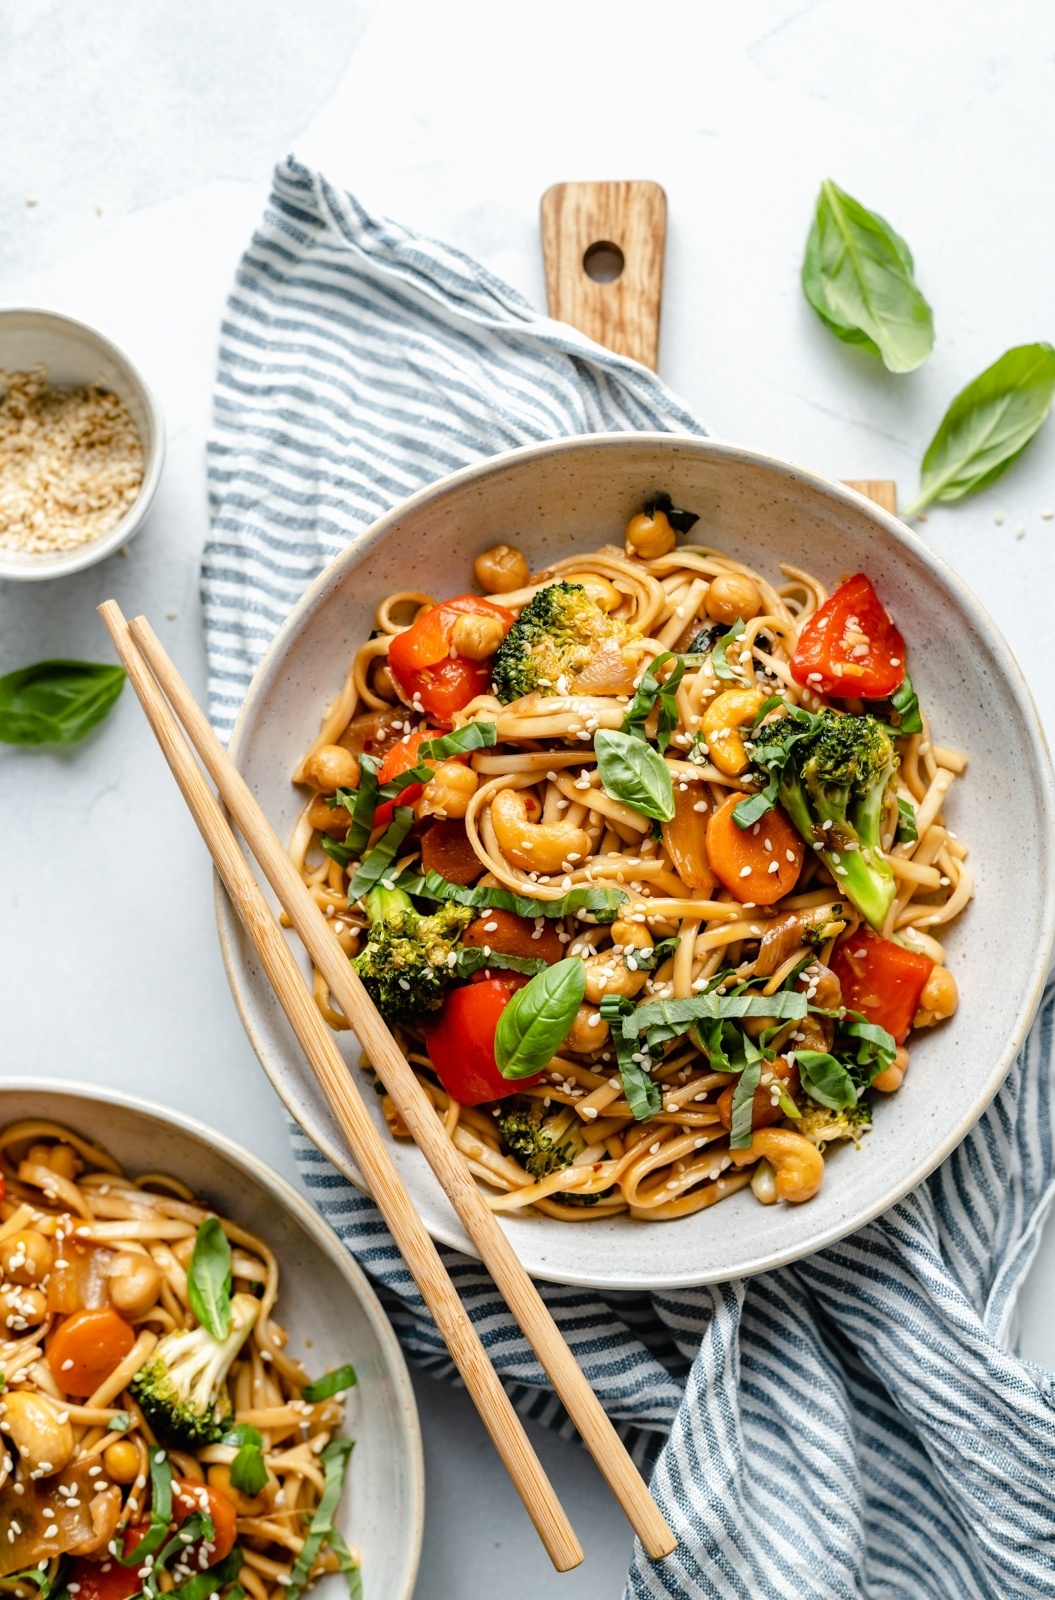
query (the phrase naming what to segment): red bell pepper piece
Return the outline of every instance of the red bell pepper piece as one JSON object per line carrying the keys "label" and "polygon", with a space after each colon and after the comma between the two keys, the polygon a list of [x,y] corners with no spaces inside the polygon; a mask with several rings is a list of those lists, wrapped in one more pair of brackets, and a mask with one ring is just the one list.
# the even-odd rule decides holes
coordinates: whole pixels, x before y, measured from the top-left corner
{"label": "red bell pepper piece", "polygon": [[[112,1559],[108,1551],[103,1551],[103,1559],[75,1558],[65,1573],[66,1582],[75,1584],[74,1594],[78,1600],[129,1600],[141,1591],[143,1584],[137,1566],[124,1566]],[[123,1536],[122,1553],[125,1558],[130,1557],[149,1531],[149,1522],[142,1522],[126,1529]]]}
{"label": "red bell pepper piece", "polygon": [[424,714],[447,726],[451,724],[454,715],[478,695],[489,691],[491,676],[489,663],[450,655],[452,632],[458,617],[465,614],[481,614],[499,618],[506,632],[515,620],[512,612],[479,596],[465,595],[442,602],[392,639],[387,659],[389,669],[406,698],[420,707]]}
{"label": "red bell pepper piece", "polygon": [[[390,747],[378,772],[378,781],[381,786],[418,764],[418,749],[423,741],[442,736],[443,730],[436,728],[424,728],[406,735]],[[392,818],[395,806],[412,806],[423,792],[423,784],[412,784],[403,790],[395,801],[384,801],[375,809],[373,828],[387,827]],[[434,768],[437,762],[428,760],[427,765]]]}
{"label": "red bell pepper piece", "polygon": [[507,1097],[540,1080],[541,1074],[514,1081],[502,1077],[495,1060],[494,1039],[499,1017],[515,991],[529,980],[513,974],[499,978],[484,979],[450,991],[436,1020],[425,1025],[425,1038],[429,1056],[442,1085],[456,1101],[471,1106]]}
{"label": "red bell pepper piece", "polygon": [[907,1037],[919,1004],[922,991],[935,964],[930,958],[883,938],[866,925],[840,939],[833,953],[830,967],[840,981],[843,1005],[886,1029],[899,1045]]}
{"label": "red bell pepper piece", "polygon": [[797,684],[834,698],[882,699],[892,695],[905,677],[905,641],[886,612],[868,578],[859,572],[842,584],[805,624],[790,663],[791,673]]}

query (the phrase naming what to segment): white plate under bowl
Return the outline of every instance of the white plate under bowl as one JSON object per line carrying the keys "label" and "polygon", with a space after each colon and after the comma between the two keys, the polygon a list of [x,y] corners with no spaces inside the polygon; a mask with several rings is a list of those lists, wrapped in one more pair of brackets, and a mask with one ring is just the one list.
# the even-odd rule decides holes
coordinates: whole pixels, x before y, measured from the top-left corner
{"label": "white plate under bowl", "polygon": [[130,541],[143,526],[161,478],[165,454],[165,428],[160,406],[140,373],[126,355],[98,330],[60,313],[30,308],[1,308],[0,313],[0,372],[25,372],[43,365],[49,383],[62,390],[97,383],[123,401],[137,430],[143,449],[143,478],[137,498],[111,530],[74,548],[43,552],[26,552],[0,547],[0,579],[35,581],[67,576],[100,561]]}
{"label": "white plate under bowl", "polygon": [[[833,1150],[821,1194],[804,1206],[762,1208],[746,1190],[714,1209],[673,1222],[647,1224],[623,1217],[568,1223],[535,1216],[503,1219],[523,1263],[535,1276],[560,1282],[627,1289],[698,1284],[766,1270],[803,1256],[862,1226],[920,1182],[959,1143],[991,1100],[1025,1037],[1041,994],[1053,938],[1052,771],[1039,722],[1021,673],[995,625],[962,582],[913,531],[852,491],[801,468],[733,446],[661,435],[610,435],[566,440],[509,453],[426,488],[382,518],[319,576],[279,631],[251,686],[234,733],[231,752],[281,837],[287,839],[304,800],[288,780],[387,591],[409,587],[445,597],[472,588],[472,557],[500,539],[522,546],[532,567],[621,538],[628,518],[653,491],[664,490],[701,516],[691,538],[724,549],[775,578],[779,561],[807,568],[831,586],[855,569],[869,572],[908,641],[911,671],[939,740],[969,752],[967,777],[955,785],[947,809],[951,825],[968,846],[978,897],[947,937],[948,959],[961,987],[956,1017],[915,1041],[904,1088],[881,1103],[865,1146]],[[337,1129],[223,894],[218,899],[219,929],[229,980],[247,1032],[272,1083],[294,1117],[335,1165],[357,1181]],[[471,1247],[418,1149],[393,1141],[394,1157],[432,1235],[463,1250]],[[337,1038],[354,1074],[360,1046],[345,1032]],[[366,1101],[383,1129],[378,1101],[363,1081]]]}
{"label": "white plate under bowl", "polygon": [[[63,1081],[5,1077],[0,1085],[0,1127],[27,1118],[53,1119],[106,1148],[131,1175],[147,1170],[167,1172],[179,1178],[222,1213],[261,1236],[276,1253],[281,1277],[276,1317],[290,1331],[290,1350],[317,1374],[350,1360],[359,1380],[347,1396],[346,1431],[356,1440],[337,1521],[348,1543],[362,1552],[364,1600],[411,1600],[417,1572],[423,1524],[424,1466],[415,1400],[402,1352],[378,1299],[361,1270],[315,1211],[289,1184],[244,1149],[192,1119],[129,1095]],[[337,1573],[321,1580],[310,1592],[320,1600],[339,1600],[346,1591],[344,1578]]]}

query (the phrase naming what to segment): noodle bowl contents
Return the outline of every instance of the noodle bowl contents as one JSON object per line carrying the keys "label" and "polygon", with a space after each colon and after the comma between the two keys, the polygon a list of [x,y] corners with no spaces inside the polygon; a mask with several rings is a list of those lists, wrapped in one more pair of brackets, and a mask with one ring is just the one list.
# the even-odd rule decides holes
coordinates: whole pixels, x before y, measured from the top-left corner
{"label": "noodle bowl contents", "polygon": [[286,1349],[289,1337],[274,1317],[280,1270],[268,1245],[229,1220],[218,1218],[179,1181],[159,1173],[128,1179],[108,1153],[56,1123],[33,1119],[0,1129],[0,1595],[39,1600],[60,1592],[74,1600],[125,1600],[174,1593],[184,1600],[272,1600],[301,1594],[324,1572],[343,1572],[353,1599],[361,1596],[359,1561],[332,1524],[353,1443],[340,1435],[344,1393],[356,1380],[351,1366],[340,1367],[313,1382]]}
{"label": "noodle bowl contents", "polygon": [[[628,522],[624,544],[571,555],[532,575],[518,549],[499,544],[475,560],[476,593],[441,599],[409,590],[387,596],[294,780],[312,791],[291,840],[292,858],[494,1208],[576,1221],[616,1214],[663,1221],[701,1210],[748,1185],[761,1204],[808,1201],[821,1187],[826,1150],[869,1130],[874,1098],[898,1090],[909,1064],[908,1035],[951,1016],[958,994],[939,936],[973,896],[965,847],[944,822],[947,795],[966,758],[935,743],[907,670],[906,644],[868,577],[858,572],[833,587],[787,564],[777,585],[739,561],[685,537],[699,519],[658,495]],[[349,1026],[317,972],[315,999],[332,1028]],[[383,1111],[395,1137],[408,1135],[387,1095]]]}

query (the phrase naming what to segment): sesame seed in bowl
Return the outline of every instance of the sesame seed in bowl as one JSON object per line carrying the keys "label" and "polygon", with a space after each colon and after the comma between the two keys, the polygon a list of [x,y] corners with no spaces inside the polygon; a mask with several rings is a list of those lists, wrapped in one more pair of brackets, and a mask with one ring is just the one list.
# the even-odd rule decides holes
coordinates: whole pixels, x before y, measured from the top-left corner
{"label": "sesame seed in bowl", "polygon": [[0,310],[0,578],[29,581],[68,575],[101,560],[126,544],[143,525],[159,481],[164,460],[164,427],[161,412],[147,385],[127,357],[98,331],[59,314],[37,310]]}

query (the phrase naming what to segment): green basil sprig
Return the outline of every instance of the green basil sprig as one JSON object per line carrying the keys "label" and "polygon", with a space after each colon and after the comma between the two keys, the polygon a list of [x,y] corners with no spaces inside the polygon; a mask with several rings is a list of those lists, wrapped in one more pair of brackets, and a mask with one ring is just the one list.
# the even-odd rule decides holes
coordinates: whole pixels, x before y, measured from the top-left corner
{"label": "green basil sprig", "polygon": [[920,493],[901,515],[912,518],[930,503],[954,501],[995,481],[1023,452],[1049,413],[1055,393],[1055,349],[1046,342],[1013,347],[963,389],[948,408],[922,460]]}
{"label": "green basil sprig", "polygon": [[220,1223],[215,1217],[209,1217],[198,1227],[187,1275],[188,1298],[192,1310],[199,1322],[216,1340],[223,1340],[229,1334],[231,1321],[232,1259],[231,1247]]}
{"label": "green basil sprig", "polygon": [[532,1076],[547,1065],[569,1032],[585,994],[586,975],[584,962],[577,956],[555,963],[514,994],[501,1013],[496,1030],[494,1045],[496,1062],[503,1077],[514,1080]]}
{"label": "green basil sprig", "polygon": [[230,1465],[230,1480],[233,1487],[251,1498],[261,1493],[268,1480],[268,1473],[263,1453],[263,1438],[259,1430],[249,1424],[236,1424],[223,1435],[220,1442],[225,1445],[236,1447],[237,1453]]}
{"label": "green basil sprig", "polygon": [[303,1386],[300,1398],[314,1405],[337,1394],[345,1392],[357,1383],[357,1375],[351,1364],[344,1364],[329,1371],[319,1378]]}
{"label": "green basil sprig", "polygon": [[934,344],[933,312],[915,282],[913,260],[907,244],[882,217],[859,203],[829,179],[820,188],[802,267],[802,286],[807,299],[827,327],[843,342],[859,345],[880,357],[887,369],[898,374],[912,371],[926,361]]}
{"label": "green basil sprig", "polygon": [[15,745],[75,744],[103,719],[116,703],[126,678],[124,669],[116,665],[58,659],[39,662],[0,677],[0,741]]}
{"label": "green basil sprig", "polygon": [[628,896],[624,890],[591,886],[576,886],[557,900],[537,900],[496,887],[459,885],[446,880],[437,872],[431,871],[423,876],[406,872],[397,879],[395,887],[413,896],[436,901],[449,901],[484,909],[503,909],[525,918],[559,919],[580,911],[592,914],[598,923],[605,924],[613,922]]}
{"label": "green basil sprig", "polygon": [[332,1522],[340,1499],[353,1442],[345,1438],[337,1438],[330,1441],[323,1450],[320,1457],[324,1473],[324,1487],[303,1544],[292,1569],[289,1583],[286,1589],[287,1600],[298,1600],[309,1580],[311,1571],[324,1543],[328,1543],[339,1554],[333,1540],[340,1537]]}
{"label": "green basil sprig", "polygon": [[670,771],[662,756],[644,741],[622,731],[601,729],[596,733],[594,743],[599,774],[605,791],[613,798],[630,806],[643,815],[661,821],[669,821],[674,815],[675,805]]}

